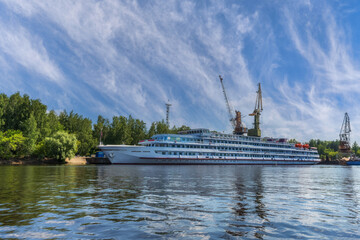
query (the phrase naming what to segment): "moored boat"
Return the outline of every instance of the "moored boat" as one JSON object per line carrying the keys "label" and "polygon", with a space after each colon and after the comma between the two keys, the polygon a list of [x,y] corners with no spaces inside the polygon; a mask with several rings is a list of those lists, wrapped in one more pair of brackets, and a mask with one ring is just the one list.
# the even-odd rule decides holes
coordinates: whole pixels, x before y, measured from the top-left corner
{"label": "moored boat", "polygon": [[268,141],[268,138],[264,138],[232,134],[226,134],[215,132],[211,132],[207,129],[194,129],[172,134],[160,134],[154,135],[151,139],[140,141],[138,146],[122,145],[102,145],[98,146],[113,164],[212,164],[227,165],[225,164],[261,165],[305,165],[320,163],[319,155],[316,149],[292,144],[283,139],[274,140]]}
{"label": "moored boat", "polygon": [[349,165],[360,165],[360,160],[349,160],[351,161],[346,161],[346,164]]}

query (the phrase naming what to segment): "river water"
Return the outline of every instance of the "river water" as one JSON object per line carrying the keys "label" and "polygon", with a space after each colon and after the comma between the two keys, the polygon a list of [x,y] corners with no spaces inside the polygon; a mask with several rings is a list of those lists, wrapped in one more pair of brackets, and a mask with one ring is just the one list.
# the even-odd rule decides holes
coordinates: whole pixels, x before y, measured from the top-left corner
{"label": "river water", "polygon": [[123,166],[102,165],[72,166],[60,165],[58,166],[0,166],[0,238],[69,239],[81,238],[132,239],[257,239],[297,238],[302,239],[360,239],[360,167],[332,166],[304,166],[300,167],[278,166]]}

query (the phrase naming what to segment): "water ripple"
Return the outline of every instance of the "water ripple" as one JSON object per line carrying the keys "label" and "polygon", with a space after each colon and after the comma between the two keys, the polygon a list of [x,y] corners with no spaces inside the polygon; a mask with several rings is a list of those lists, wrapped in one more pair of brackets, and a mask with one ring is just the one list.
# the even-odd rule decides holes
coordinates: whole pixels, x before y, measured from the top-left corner
{"label": "water ripple", "polygon": [[331,167],[316,166],[304,167],[242,166],[22,166],[18,167],[0,166],[0,238],[69,239],[77,238],[166,239],[172,238],[189,239],[214,239],[218,238],[233,239],[267,239],[290,238],[311,239],[328,238],[355,239],[360,237],[359,228],[360,222],[360,184],[360,167]]}

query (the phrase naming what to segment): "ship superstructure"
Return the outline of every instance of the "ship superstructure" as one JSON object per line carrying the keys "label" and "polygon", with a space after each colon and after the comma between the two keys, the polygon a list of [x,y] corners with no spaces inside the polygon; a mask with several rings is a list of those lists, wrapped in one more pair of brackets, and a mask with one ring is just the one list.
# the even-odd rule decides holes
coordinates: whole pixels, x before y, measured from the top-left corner
{"label": "ship superstructure", "polygon": [[264,138],[232,134],[225,134],[216,132],[212,132],[207,129],[193,129],[187,131],[179,132],[179,134],[162,134],[154,135],[151,139],[140,141],[138,146],[120,145],[105,145],[99,147],[105,154],[113,164],[222,164],[246,164],[250,165],[258,164],[267,165],[312,164],[317,164],[320,160],[317,150],[306,145],[302,145],[289,143],[284,139],[280,139]]}

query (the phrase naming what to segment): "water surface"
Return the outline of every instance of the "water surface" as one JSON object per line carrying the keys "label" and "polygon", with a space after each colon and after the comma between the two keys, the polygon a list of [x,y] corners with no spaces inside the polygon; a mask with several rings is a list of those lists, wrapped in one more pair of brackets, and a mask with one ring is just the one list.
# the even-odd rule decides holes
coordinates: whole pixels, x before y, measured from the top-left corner
{"label": "water surface", "polygon": [[309,238],[314,239],[351,239],[360,238],[360,201],[360,167],[326,166],[189,166],[116,166],[112,165],[96,166],[0,166],[0,238],[62,238],[155,239],[168,238],[189,239],[247,239]]}

